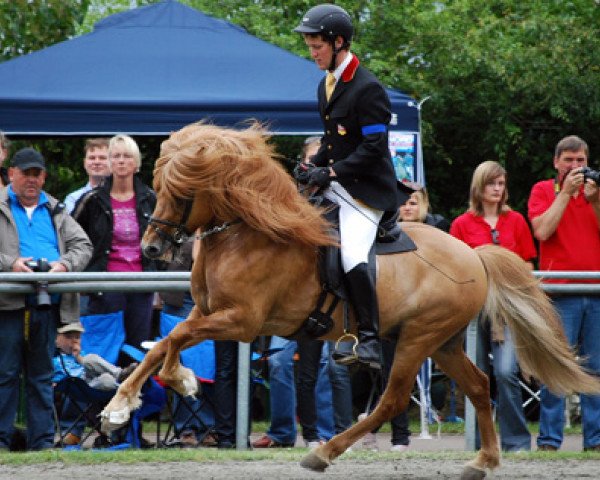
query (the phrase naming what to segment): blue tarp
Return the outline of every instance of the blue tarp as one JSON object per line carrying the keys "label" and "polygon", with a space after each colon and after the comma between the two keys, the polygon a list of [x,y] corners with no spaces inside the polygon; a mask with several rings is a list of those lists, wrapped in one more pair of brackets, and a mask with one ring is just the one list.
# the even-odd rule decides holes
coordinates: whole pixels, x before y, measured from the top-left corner
{"label": "blue tarp", "polygon": [[[165,135],[195,121],[206,119],[223,126],[232,126],[253,118],[269,123],[271,132],[282,134],[311,134],[323,132],[317,113],[316,86],[323,74],[312,62],[252,36],[239,26],[209,16],[175,1],[166,1],[112,15],[98,22],[92,32],[0,64],[0,128],[10,135],[87,135],[125,133],[140,135]],[[389,90],[399,130],[418,132],[418,112],[415,101],[400,92]]]}

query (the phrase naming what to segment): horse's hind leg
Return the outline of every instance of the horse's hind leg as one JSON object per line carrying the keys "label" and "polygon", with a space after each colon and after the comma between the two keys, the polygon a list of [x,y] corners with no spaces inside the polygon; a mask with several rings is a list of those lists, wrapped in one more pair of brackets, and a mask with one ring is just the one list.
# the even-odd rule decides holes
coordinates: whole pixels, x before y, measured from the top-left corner
{"label": "horse's hind leg", "polygon": [[301,466],[317,471],[322,471],[330,465],[332,461],[363,436],[381,425],[407,408],[412,388],[419,368],[425,356],[421,350],[415,349],[409,353],[408,349],[403,349],[403,355],[395,355],[387,385],[376,407],[371,414],[347,430],[337,435],[325,444],[310,452],[301,462]]}
{"label": "horse's hind leg", "polygon": [[481,479],[485,477],[487,469],[493,469],[499,466],[500,460],[500,452],[492,416],[488,377],[471,362],[462,349],[460,343],[455,346],[446,346],[436,352],[432,357],[438,366],[457,383],[470,400],[475,408],[479,427],[481,442],[481,448],[475,459],[466,465],[461,478],[471,480]]}

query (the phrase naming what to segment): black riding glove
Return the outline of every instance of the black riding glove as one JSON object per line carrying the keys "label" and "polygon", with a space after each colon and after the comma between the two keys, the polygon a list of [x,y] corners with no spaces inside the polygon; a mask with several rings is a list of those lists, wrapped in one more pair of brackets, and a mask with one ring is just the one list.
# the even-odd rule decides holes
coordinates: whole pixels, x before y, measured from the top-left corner
{"label": "black riding glove", "polygon": [[293,174],[294,172],[294,177],[298,183],[304,185],[309,183],[310,177],[310,172],[312,168],[315,168],[314,165],[302,162],[298,164],[295,168]]}
{"label": "black riding glove", "polygon": [[329,167],[316,167],[309,171],[309,180],[308,184],[317,186],[321,188],[327,187],[331,183],[330,171]]}

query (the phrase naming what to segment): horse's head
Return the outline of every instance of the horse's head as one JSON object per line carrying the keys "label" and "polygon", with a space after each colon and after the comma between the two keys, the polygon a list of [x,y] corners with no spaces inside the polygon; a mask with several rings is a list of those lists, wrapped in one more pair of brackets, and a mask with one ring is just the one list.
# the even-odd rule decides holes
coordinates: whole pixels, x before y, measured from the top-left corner
{"label": "horse's head", "polygon": [[142,239],[142,250],[145,256],[154,259],[162,258],[166,260],[168,252],[172,249],[177,249],[199,228],[209,223],[213,215],[207,193],[191,187],[189,173],[182,169],[178,162],[182,156],[196,156],[198,152],[187,144],[181,144],[181,131],[173,133],[170,138],[161,145],[161,155],[155,164],[153,186],[157,196],[157,202],[145,233]]}
{"label": "horse's head", "polygon": [[313,207],[300,197],[290,176],[276,159],[274,147],[268,142],[264,131],[257,124],[240,131],[200,123],[189,125],[174,133],[161,146],[161,155],[154,168],[154,188],[157,194],[157,205],[142,243],[144,255],[153,258],[165,257],[169,247],[179,245],[185,237],[200,228],[204,234],[234,223],[242,223],[252,230],[260,232],[275,242],[295,241],[312,246],[336,244],[329,232],[329,225]]}

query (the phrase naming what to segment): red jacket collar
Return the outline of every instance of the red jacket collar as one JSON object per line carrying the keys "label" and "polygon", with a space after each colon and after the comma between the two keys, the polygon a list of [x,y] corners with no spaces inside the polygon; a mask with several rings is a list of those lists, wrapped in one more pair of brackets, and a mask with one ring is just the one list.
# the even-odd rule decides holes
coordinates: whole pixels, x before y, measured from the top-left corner
{"label": "red jacket collar", "polygon": [[353,54],[352,55],[352,59],[348,65],[342,73],[341,78],[345,83],[351,81],[353,78],[360,63],[357,57]]}

